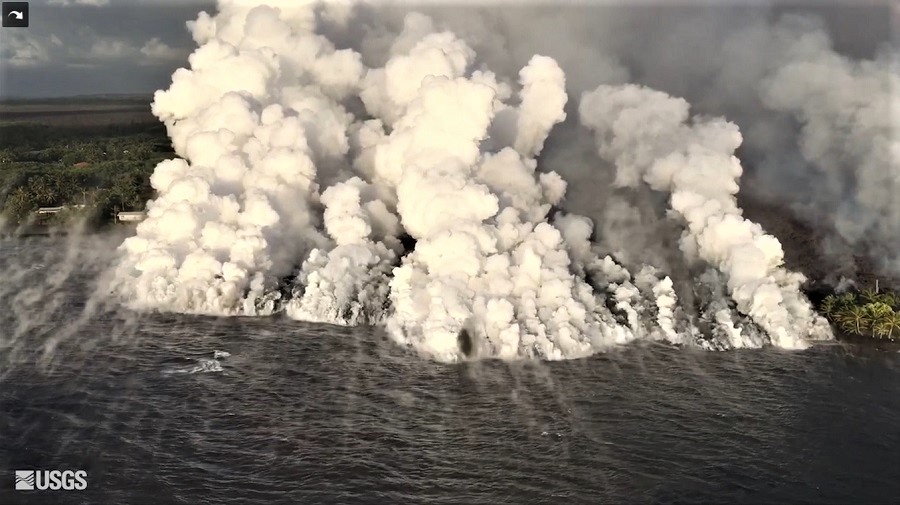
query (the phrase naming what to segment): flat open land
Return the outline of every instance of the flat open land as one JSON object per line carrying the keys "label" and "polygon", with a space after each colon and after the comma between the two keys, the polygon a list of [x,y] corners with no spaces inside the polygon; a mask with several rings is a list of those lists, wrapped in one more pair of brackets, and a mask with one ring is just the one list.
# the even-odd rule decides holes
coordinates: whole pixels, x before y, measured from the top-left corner
{"label": "flat open land", "polygon": [[83,127],[131,124],[158,123],[158,119],[153,116],[150,109],[151,97],[147,96],[108,98],[93,97],[60,99],[9,101],[0,102],[0,124],[19,123],[38,123],[49,126],[70,127]]}

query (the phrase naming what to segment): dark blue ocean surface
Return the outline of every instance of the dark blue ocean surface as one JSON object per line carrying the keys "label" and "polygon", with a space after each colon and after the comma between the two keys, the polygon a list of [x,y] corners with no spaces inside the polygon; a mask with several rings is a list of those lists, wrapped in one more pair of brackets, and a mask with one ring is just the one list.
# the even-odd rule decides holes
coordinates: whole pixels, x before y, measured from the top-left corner
{"label": "dark blue ocean surface", "polygon": [[[426,361],[388,341],[379,330],[308,324],[280,318],[228,318],[112,312],[85,304],[96,272],[85,265],[102,254],[103,243],[80,243],[51,248],[40,241],[0,246],[4,283],[0,291],[0,504],[218,504],[327,503],[344,504],[695,503],[900,504],[900,352],[840,344],[820,345],[799,353],[771,349],[705,353],[656,344],[632,345],[584,360],[561,362],[487,362],[446,365]],[[88,488],[81,491],[15,491],[15,469],[80,469],[88,471]]]}

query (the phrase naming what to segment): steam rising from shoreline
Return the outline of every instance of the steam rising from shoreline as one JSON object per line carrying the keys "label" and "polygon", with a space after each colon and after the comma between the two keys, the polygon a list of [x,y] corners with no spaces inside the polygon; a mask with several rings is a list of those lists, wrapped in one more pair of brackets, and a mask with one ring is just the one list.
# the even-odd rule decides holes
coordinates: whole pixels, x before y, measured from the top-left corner
{"label": "steam rising from shoreline", "polygon": [[[347,26],[353,9],[292,3],[272,7],[222,1],[215,17],[204,13],[189,25],[199,47],[190,58],[190,69],[178,69],[168,90],[157,92],[152,110],[166,125],[179,158],[161,163],[150,180],[159,197],[148,204],[148,217],[122,245],[111,289],[134,309],[229,315],[263,315],[283,311],[292,318],[346,325],[383,324],[394,340],[437,360],[450,362],[475,357],[564,359],[585,356],[641,337],[717,349],[772,344],[789,348],[803,348],[810,339],[831,338],[826,322],[816,315],[800,290],[804,277],[785,268],[779,240],[743,216],[736,200],[742,168],[734,153],[743,140],[737,126],[722,119],[690,118],[688,102],[642,86],[605,84],[582,96],[577,106],[581,122],[594,133],[599,160],[615,167],[615,187],[647,187],[668,196],[671,223],[682,228],[681,255],[695,274],[693,285],[678,285],[661,265],[626,266],[602,251],[592,219],[562,211],[568,185],[558,173],[539,169],[540,155],[554,127],[567,120],[567,75],[554,58],[535,54],[515,77],[496,74],[480,60],[472,45],[423,14],[409,13],[378,67],[352,49],[339,49],[322,34],[321,23]],[[799,114],[808,122],[803,134],[814,135],[822,106],[787,88],[794,71],[789,64],[770,76],[764,98],[774,109]],[[623,72],[612,70],[597,82],[620,83]],[[804,143],[804,154],[818,164],[824,155]],[[847,142],[870,137],[852,128]]]}
{"label": "steam rising from shoreline", "polygon": [[600,156],[616,164],[616,185],[635,186],[644,181],[654,190],[670,193],[670,209],[687,224],[679,246],[689,260],[703,260],[725,275],[727,291],[740,313],[748,315],[768,334],[774,344],[789,348],[804,344],[796,335],[825,336],[829,334],[826,323],[815,315],[809,303],[800,292],[803,276],[783,268],[784,255],[781,245],[776,238],[765,233],[759,225],[742,217],[736,198],[742,168],[734,153],[742,139],[737,126],[721,119],[689,119],[689,103],[660,92],[632,85],[614,87],[602,86],[582,98],[580,109],[582,123],[595,131]]}

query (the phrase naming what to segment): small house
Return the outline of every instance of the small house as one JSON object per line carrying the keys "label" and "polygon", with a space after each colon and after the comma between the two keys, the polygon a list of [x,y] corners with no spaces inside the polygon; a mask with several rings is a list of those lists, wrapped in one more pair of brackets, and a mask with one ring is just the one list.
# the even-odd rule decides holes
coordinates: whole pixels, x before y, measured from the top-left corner
{"label": "small house", "polygon": [[42,207],[34,212],[38,215],[50,215],[59,213],[65,209],[62,205],[57,207]]}
{"label": "small house", "polygon": [[138,222],[143,221],[146,217],[146,212],[140,211],[125,211],[116,213],[116,220],[119,222]]}

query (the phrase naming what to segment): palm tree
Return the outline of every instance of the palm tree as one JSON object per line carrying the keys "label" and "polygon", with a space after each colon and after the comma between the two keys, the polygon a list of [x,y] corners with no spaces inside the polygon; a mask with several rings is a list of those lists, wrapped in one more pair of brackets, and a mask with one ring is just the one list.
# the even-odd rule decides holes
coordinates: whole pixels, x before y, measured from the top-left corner
{"label": "palm tree", "polygon": [[887,314],[893,313],[893,310],[891,306],[885,303],[880,301],[875,301],[877,302],[870,303],[863,306],[866,310],[873,318],[877,318]]}
{"label": "palm tree", "polygon": [[828,319],[833,319],[835,315],[838,304],[838,298],[832,294],[825,297],[820,306],[820,309],[823,315]]}
{"label": "palm tree", "polygon": [[879,295],[877,291],[869,288],[861,290],[860,295],[866,303],[873,303],[879,300]]}
{"label": "palm tree", "polygon": [[880,301],[890,306],[896,310],[900,308],[900,298],[896,293],[892,292],[885,292],[880,295]]}
{"label": "palm tree", "polygon": [[893,340],[894,333],[900,334],[900,312],[893,312],[885,317],[884,317],[879,320],[876,325],[876,330],[880,336],[885,337],[889,340]]}
{"label": "palm tree", "polygon": [[43,205],[49,205],[55,202],[55,191],[48,182],[47,178],[41,176],[32,178],[29,182],[29,187],[36,201]]}
{"label": "palm tree", "polygon": [[889,318],[894,315],[893,309],[888,305],[882,302],[875,302],[867,304],[863,307],[873,336],[875,336],[876,330],[881,321]]}
{"label": "palm tree", "polygon": [[55,171],[49,175],[49,179],[48,184],[55,194],[57,199],[58,200],[65,201],[69,199],[73,190],[73,185],[67,173],[60,171]]}
{"label": "palm tree", "polygon": [[15,222],[20,222],[26,218],[32,211],[38,207],[31,194],[24,187],[18,187],[10,194],[5,203],[4,212],[13,218]]}
{"label": "palm tree", "polygon": [[846,292],[837,298],[838,311],[846,310],[855,305],[856,303],[856,295],[851,292]]}
{"label": "palm tree", "polygon": [[843,312],[840,323],[845,332],[854,332],[859,335],[862,335],[862,329],[867,327],[869,323],[869,319],[868,314],[864,307],[860,306],[854,306]]}

